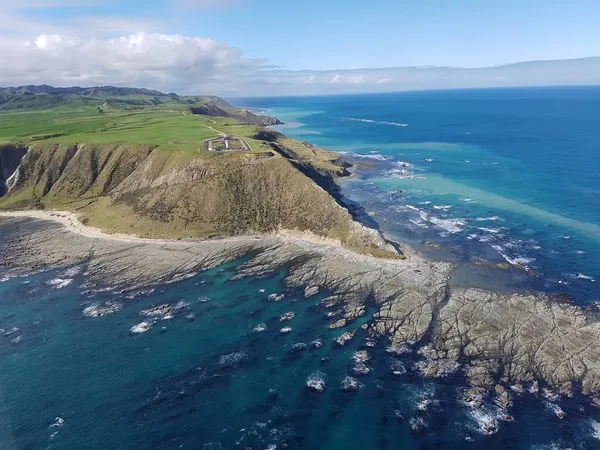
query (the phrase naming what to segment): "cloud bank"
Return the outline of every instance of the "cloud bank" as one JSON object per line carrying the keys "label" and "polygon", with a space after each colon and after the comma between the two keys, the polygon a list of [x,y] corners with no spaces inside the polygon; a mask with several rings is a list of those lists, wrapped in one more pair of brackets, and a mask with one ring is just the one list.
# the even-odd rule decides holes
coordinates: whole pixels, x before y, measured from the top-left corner
{"label": "cloud bank", "polygon": [[0,59],[6,63],[0,65],[0,85],[50,84],[60,86],[80,85],[85,86],[108,84],[113,85],[144,87],[186,94],[212,93],[229,96],[296,95],[332,94],[476,87],[554,85],[600,84],[600,57],[559,61],[540,61],[477,69],[468,69],[445,67],[413,67],[332,71],[291,71],[271,66],[267,60],[246,58],[240,50],[207,38],[171,34],[145,33],[130,34],[119,37],[74,37],[56,33],[25,39],[18,36],[0,37]]}

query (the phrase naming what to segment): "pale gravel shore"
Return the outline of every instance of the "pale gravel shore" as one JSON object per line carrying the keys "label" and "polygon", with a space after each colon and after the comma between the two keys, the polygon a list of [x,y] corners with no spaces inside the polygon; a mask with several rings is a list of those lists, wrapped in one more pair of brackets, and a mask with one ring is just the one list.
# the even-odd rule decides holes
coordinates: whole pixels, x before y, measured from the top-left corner
{"label": "pale gravel shore", "polygon": [[[77,214],[69,211],[47,210],[23,210],[19,211],[0,211],[0,218],[24,218],[49,221],[59,224],[69,232],[91,239],[100,239],[131,244],[149,244],[188,247],[192,244],[212,243],[233,244],[261,241],[271,245],[275,242],[293,244],[302,248],[307,251],[332,252],[346,259],[358,261],[376,261],[380,264],[388,264],[392,265],[399,264],[399,260],[372,257],[368,255],[364,255],[344,248],[339,241],[319,236],[309,231],[302,232],[295,230],[279,230],[271,234],[262,234],[231,236],[203,239],[168,239],[144,238],[132,234],[108,233],[98,228],[82,224]],[[401,262],[403,266],[410,265],[415,262],[419,265],[420,256],[414,251],[407,247],[403,247],[403,252],[412,256],[413,261],[405,261]]]}

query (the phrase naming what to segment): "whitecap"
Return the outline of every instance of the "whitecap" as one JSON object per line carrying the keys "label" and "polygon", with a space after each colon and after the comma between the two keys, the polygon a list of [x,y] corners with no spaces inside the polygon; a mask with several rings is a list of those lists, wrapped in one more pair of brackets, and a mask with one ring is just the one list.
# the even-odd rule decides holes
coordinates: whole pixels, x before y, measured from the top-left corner
{"label": "whitecap", "polygon": [[420,209],[412,205],[408,204],[404,206],[408,209],[409,209],[419,212],[420,212]]}
{"label": "whitecap", "polygon": [[390,157],[382,155],[378,153],[366,154],[362,154],[352,153],[351,156],[352,156],[360,158],[371,159],[379,161],[387,161],[391,159]]}
{"label": "whitecap", "polygon": [[490,409],[474,409],[469,412],[470,417],[476,422],[477,426],[477,431],[482,434],[487,435],[492,435],[498,432],[499,428],[499,424],[498,420],[499,414],[498,412]]}
{"label": "whitecap", "polygon": [[600,440],[600,422],[593,420],[591,420],[588,422],[592,430],[591,435],[593,437],[597,439],[598,440]]}
{"label": "whitecap", "polygon": [[237,365],[247,359],[247,353],[243,352],[235,352],[223,355],[219,358],[218,365],[221,367],[232,367]]}
{"label": "whitecap", "polygon": [[594,282],[596,281],[595,278],[592,277],[581,273],[578,273],[575,277],[575,278],[588,281]]}
{"label": "whitecap", "polygon": [[409,125],[405,123],[404,123],[388,121],[379,121],[371,119],[359,118],[348,118],[348,120],[358,122],[366,123],[379,124],[392,126],[401,127],[406,127]]}
{"label": "whitecap", "polygon": [[54,422],[48,428],[61,427],[64,425],[64,419],[60,417],[56,417]]}
{"label": "whitecap", "polygon": [[504,252],[505,248],[500,245],[492,245],[493,248],[509,263],[516,266],[523,267],[528,270],[527,264],[529,264],[535,260],[535,258],[530,258],[523,256],[511,257]]}
{"label": "whitecap", "polygon": [[148,321],[143,321],[135,325],[130,328],[130,332],[134,334],[140,334],[146,332],[152,327],[152,323]]}
{"label": "whitecap", "polygon": [[[488,217],[481,217],[474,219],[479,222],[488,221],[496,221],[500,220],[500,217],[496,216],[492,216]],[[464,201],[471,201],[471,199],[464,199]]]}
{"label": "whitecap", "polygon": [[434,160],[431,158],[426,158],[425,161],[427,162],[431,162]]}
{"label": "whitecap", "polygon": [[346,376],[342,381],[340,387],[341,390],[346,392],[355,391],[360,389],[364,386],[360,381],[355,378],[350,376]]}
{"label": "whitecap", "polygon": [[422,201],[424,202],[419,202],[419,204],[424,205],[428,205],[432,203],[431,201]]}
{"label": "whitecap", "polygon": [[309,388],[318,392],[322,392],[325,388],[325,374],[320,371],[316,371],[309,375],[306,380],[306,386]]}
{"label": "whitecap", "polygon": [[446,211],[452,208],[454,206],[450,205],[434,205],[433,208],[437,210],[442,210]]}
{"label": "whitecap", "polygon": [[73,280],[74,279],[68,279],[57,278],[50,280],[45,283],[57,289],[61,289],[71,284]]}
{"label": "whitecap", "polygon": [[432,216],[431,215],[428,219],[430,222],[443,229],[453,234],[459,232],[463,230],[466,224],[465,220],[457,218],[455,219],[443,219]]}
{"label": "whitecap", "polygon": [[266,331],[267,327],[268,326],[264,323],[261,323],[257,325],[253,328],[254,333],[255,332],[262,332]]}
{"label": "whitecap", "polygon": [[389,366],[392,374],[398,376],[402,375],[406,373],[406,369],[404,365],[400,360],[395,358],[391,358]]}
{"label": "whitecap", "polygon": [[497,234],[501,233],[502,231],[501,229],[484,227],[477,227],[477,229],[488,233]]}

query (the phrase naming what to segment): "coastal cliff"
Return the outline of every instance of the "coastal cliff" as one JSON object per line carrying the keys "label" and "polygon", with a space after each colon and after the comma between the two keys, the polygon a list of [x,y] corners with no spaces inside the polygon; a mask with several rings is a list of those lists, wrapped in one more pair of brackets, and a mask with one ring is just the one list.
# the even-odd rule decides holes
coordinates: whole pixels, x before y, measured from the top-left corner
{"label": "coastal cliff", "polygon": [[288,231],[306,233],[315,238],[335,241],[354,250],[379,256],[398,257],[398,253],[379,233],[356,222],[348,211],[336,201],[333,178],[337,167],[340,176],[346,169],[336,166],[325,153],[320,155],[319,165],[295,154],[293,159],[280,152],[240,152],[216,155],[166,151],[148,145],[32,144],[17,168],[11,190],[0,201],[0,209],[62,209],[77,212],[85,222],[111,232],[129,233],[147,237],[191,238]]}

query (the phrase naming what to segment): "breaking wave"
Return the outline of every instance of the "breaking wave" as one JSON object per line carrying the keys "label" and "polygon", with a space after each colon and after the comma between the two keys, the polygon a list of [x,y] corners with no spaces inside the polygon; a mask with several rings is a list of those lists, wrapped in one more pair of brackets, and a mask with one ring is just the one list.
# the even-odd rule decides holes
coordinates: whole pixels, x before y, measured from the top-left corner
{"label": "breaking wave", "polygon": [[378,124],[385,125],[400,127],[408,127],[408,124],[404,123],[395,122],[387,121],[379,121],[370,119],[358,118],[348,118],[348,120],[357,122],[368,123]]}

